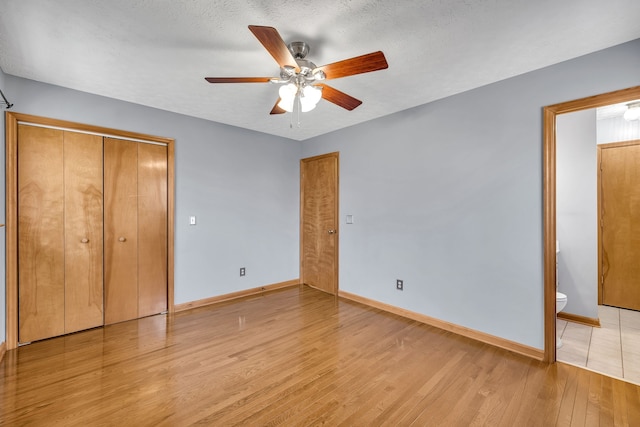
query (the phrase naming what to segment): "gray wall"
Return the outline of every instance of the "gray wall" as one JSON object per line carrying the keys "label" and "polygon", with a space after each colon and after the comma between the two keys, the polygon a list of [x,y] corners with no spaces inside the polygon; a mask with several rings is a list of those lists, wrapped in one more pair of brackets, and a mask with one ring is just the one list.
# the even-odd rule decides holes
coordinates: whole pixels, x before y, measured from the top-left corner
{"label": "gray wall", "polygon": [[[543,348],[543,337],[542,106],[640,85],[640,39],[629,43],[516,77],[304,142],[304,156],[340,150],[341,184],[340,289],[538,348]],[[404,292],[395,291],[395,278],[404,280]],[[345,214],[354,214],[354,225],[344,225]],[[352,94],[367,103],[366,94]]]}
{"label": "gray wall", "polygon": [[[260,286],[299,278],[298,256],[299,252],[299,185],[298,174],[301,149],[297,142],[185,116],[7,75],[4,80],[14,105],[12,111],[113,128],[175,138],[176,206],[175,241],[175,303],[182,303]],[[197,215],[197,226],[188,226],[189,215]],[[239,277],[239,267],[247,267],[247,276]]]}
{"label": "gray wall", "polygon": [[598,318],[597,297],[597,229],[597,178],[596,109],[558,115],[556,132],[557,140],[556,161],[556,228],[557,238],[560,244],[560,252],[558,256],[558,272],[559,290],[569,296],[565,312],[592,318]]}

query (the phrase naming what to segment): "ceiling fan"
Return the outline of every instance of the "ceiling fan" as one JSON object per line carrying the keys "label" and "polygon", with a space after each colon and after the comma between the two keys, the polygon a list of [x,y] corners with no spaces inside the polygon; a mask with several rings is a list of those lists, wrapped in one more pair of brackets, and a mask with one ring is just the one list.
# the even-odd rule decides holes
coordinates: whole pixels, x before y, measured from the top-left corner
{"label": "ceiling fan", "polygon": [[209,83],[271,83],[280,84],[279,97],[270,114],[280,114],[293,111],[304,112],[312,110],[321,98],[333,103],[348,110],[353,110],[363,102],[321,82],[325,80],[334,79],[389,68],[383,52],[379,51],[318,67],[313,63],[305,58],[309,51],[309,46],[303,42],[292,42],[287,46],[275,28],[266,26],[259,26],[249,25],[249,29],[273,57],[280,67],[280,76],[275,78],[267,77],[205,77]]}

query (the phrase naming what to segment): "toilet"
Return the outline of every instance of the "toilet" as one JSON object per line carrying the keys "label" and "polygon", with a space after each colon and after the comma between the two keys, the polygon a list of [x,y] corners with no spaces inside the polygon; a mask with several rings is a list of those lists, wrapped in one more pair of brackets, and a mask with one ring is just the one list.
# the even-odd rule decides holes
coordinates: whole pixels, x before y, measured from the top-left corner
{"label": "toilet", "polygon": [[[563,310],[567,303],[567,296],[564,294],[560,292],[556,292],[556,313],[557,313]],[[558,337],[556,337],[556,348],[558,349],[562,347],[562,340]]]}

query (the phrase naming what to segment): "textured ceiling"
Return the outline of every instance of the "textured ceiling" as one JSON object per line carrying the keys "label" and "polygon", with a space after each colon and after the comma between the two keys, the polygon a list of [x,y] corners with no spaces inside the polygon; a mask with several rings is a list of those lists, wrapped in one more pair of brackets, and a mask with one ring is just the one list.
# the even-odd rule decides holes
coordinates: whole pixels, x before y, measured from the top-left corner
{"label": "textured ceiling", "polygon": [[[357,0],[294,1],[290,0],[183,0],[1,0],[0,5],[0,66],[5,73],[297,140],[302,140],[392,113],[631,40],[640,38],[640,1],[636,0]],[[204,76],[278,76],[279,67],[246,26],[261,25],[276,27],[286,43],[298,40],[311,44],[308,58],[319,66],[382,49],[389,64],[389,69],[330,81],[330,85],[363,101],[361,106],[350,112],[323,100],[314,111],[302,114],[300,127],[290,128],[291,114],[269,116],[279,88],[272,84],[208,84]]]}

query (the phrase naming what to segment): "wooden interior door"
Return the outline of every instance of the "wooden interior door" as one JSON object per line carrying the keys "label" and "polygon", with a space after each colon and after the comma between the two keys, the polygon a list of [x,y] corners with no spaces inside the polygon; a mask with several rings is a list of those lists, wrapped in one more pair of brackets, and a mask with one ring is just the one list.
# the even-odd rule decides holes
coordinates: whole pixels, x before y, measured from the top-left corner
{"label": "wooden interior door", "polygon": [[105,325],[138,318],[138,264],[137,167],[138,161],[137,156],[138,144],[135,142],[104,137],[104,233],[105,245],[104,259]]}
{"label": "wooden interior door", "polygon": [[138,298],[138,312],[139,318],[167,311],[167,146],[139,143],[138,148]]}
{"label": "wooden interior door", "polygon": [[64,334],[65,320],[64,223],[63,131],[59,130],[23,125],[18,125],[18,258],[19,342],[28,342]]}
{"label": "wooden interior door", "polygon": [[301,160],[301,275],[303,283],[332,294],[337,294],[338,290],[338,174],[339,157],[337,152]]}
{"label": "wooden interior door", "polygon": [[640,311],[640,141],[633,145],[601,146],[601,214],[602,303],[608,305]]}
{"label": "wooden interior door", "polygon": [[65,221],[65,261],[64,265],[65,277],[65,334],[103,325],[103,148],[102,137],[88,134],[72,132],[64,132],[64,172],[65,192],[64,199]]}

